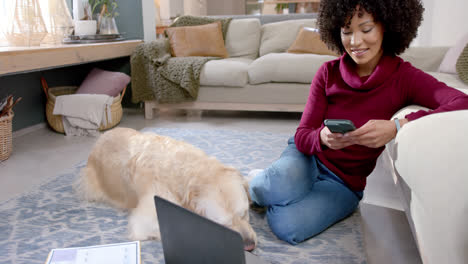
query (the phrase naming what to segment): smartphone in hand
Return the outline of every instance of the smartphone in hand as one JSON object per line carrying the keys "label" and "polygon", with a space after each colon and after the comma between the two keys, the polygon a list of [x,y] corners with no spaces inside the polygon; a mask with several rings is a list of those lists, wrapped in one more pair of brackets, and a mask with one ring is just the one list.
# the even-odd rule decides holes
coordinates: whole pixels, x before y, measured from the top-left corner
{"label": "smartphone in hand", "polygon": [[324,125],[327,126],[332,133],[341,133],[343,134],[352,131],[356,129],[352,121],[345,119],[327,119],[325,120],[324,121]]}

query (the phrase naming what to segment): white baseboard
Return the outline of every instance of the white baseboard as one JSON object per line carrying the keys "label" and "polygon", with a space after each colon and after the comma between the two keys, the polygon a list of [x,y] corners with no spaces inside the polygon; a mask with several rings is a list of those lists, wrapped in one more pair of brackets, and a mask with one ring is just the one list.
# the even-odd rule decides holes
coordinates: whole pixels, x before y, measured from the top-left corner
{"label": "white baseboard", "polygon": [[15,131],[12,133],[12,137],[15,138],[20,137],[35,131],[46,127],[48,125],[44,122],[42,123],[41,123],[31,126]]}

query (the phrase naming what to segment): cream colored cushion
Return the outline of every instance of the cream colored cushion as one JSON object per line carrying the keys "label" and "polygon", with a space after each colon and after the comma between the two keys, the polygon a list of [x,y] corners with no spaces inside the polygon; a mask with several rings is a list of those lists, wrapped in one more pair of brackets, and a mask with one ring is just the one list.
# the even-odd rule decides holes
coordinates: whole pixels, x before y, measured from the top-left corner
{"label": "cream colored cushion", "polygon": [[174,27],[168,27],[166,30],[170,44],[171,52],[172,56],[178,57],[195,56],[209,56],[225,58],[229,56],[225,47],[221,27],[221,21],[212,23],[198,26]]}
{"label": "cream colored cushion", "polygon": [[443,82],[449,86],[457,89],[468,94],[468,84],[465,83],[461,80],[459,78],[456,74],[452,74],[437,72],[426,72],[429,74],[434,77],[438,80],[442,82]]}
{"label": "cream colored cushion", "polygon": [[226,58],[228,59],[216,60],[211,60],[204,64],[200,74],[200,85],[211,86],[219,86],[238,87],[242,87],[246,85],[248,81],[248,77],[247,70],[249,65],[252,61],[252,59],[244,58]]}
{"label": "cream colored cushion", "polygon": [[335,52],[331,51],[324,42],[320,39],[320,35],[317,30],[317,29],[309,27],[303,27],[298,34],[293,44],[288,48],[287,52],[292,53],[308,53],[326,55],[339,56]]}
{"label": "cream colored cushion", "polygon": [[468,196],[465,191],[468,184],[467,170],[468,166],[466,159],[468,155],[468,147],[466,139],[468,132],[468,110],[462,110],[426,116],[408,123],[399,131],[395,141],[397,152],[393,155],[397,173],[404,179],[411,191],[412,195],[410,205],[410,211],[414,224],[417,240],[420,247],[421,255],[424,263],[468,263],[468,255],[466,254],[468,233],[466,226],[466,219],[468,219]]}
{"label": "cream colored cushion", "polygon": [[310,84],[315,74],[324,62],[335,59],[336,57],[327,55],[307,54],[279,53],[270,53],[257,59],[249,66],[248,70],[249,80],[250,84],[255,84],[271,82],[281,82],[306,83]]}
{"label": "cream colored cushion", "polygon": [[402,54],[399,56],[404,60],[410,62],[413,66],[427,72],[434,72],[438,71],[440,65],[445,55],[449,49],[449,47],[410,47]]}
{"label": "cream colored cushion", "polygon": [[278,22],[270,23],[262,25],[261,40],[259,52],[259,56],[263,56],[269,53],[278,52],[285,52],[291,45],[295,40],[298,33],[302,27],[316,27],[316,19],[299,19],[295,20],[289,20]]}
{"label": "cream colored cushion", "polygon": [[259,19],[255,18],[250,18],[248,19],[233,19],[230,23],[227,31],[225,45],[230,57],[244,57],[254,59],[258,56],[258,52],[260,44],[261,29],[261,25]]}

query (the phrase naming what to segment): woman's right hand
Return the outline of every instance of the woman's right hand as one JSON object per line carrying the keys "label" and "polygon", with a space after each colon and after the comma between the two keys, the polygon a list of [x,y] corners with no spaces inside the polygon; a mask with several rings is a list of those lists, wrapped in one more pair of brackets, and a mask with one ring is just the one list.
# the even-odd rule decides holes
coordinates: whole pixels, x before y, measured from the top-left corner
{"label": "woman's right hand", "polygon": [[344,148],[354,144],[350,138],[351,137],[345,137],[343,134],[339,133],[332,133],[329,129],[329,128],[325,126],[320,132],[320,136],[321,144],[331,149],[335,149],[335,150]]}

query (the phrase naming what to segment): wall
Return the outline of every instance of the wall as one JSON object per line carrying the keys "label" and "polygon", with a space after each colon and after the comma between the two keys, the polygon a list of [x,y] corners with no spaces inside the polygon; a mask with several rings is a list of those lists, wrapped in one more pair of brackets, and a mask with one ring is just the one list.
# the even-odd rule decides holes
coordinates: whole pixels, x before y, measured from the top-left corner
{"label": "wall", "polygon": [[184,0],[161,0],[160,3],[160,14],[162,19],[165,20],[185,14],[184,13]]}
{"label": "wall", "polygon": [[143,23],[142,0],[116,0],[119,6],[118,11],[120,15],[116,19],[117,26],[120,33],[123,33],[124,37],[128,39],[143,39]]}
{"label": "wall", "polygon": [[157,16],[156,9],[154,0],[142,0],[142,15],[143,31],[144,41],[147,42],[151,41],[156,40],[156,34],[155,30],[156,26],[156,20],[160,18],[158,17]]}
{"label": "wall", "polygon": [[207,0],[207,15],[232,15],[245,14],[245,1],[237,0]]}
{"label": "wall", "polygon": [[184,1],[182,0],[170,0],[170,17],[176,17],[180,16],[184,14]]}
{"label": "wall", "polygon": [[207,0],[184,0],[184,15],[204,16],[207,15]]}
{"label": "wall", "polygon": [[424,19],[418,33],[418,36],[412,45],[417,46],[453,46],[463,35],[468,34],[468,23],[466,19],[466,12],[468,9],[468,0],[448,0],[444,1],[436,0],[422,0],[423,4],[425,8]]}
{"label": "wall", "polygon": [[[14,107],[15,115],[13,122],[13,131],[41,123],[46,122],[45,113],[45,105],[46,99],[40,84],[40,77],[44,75],[50,86],[79,85],[89,71],[94,67],[98,67],[106,70],[119,71],[130,74],[129,57],[105,61],[65,67],[57,69],[50,69],[6,76],[0,76],[0,98],[4,98],[11,93],[15,98],[22,97],[23,99]],[[128,39],[144,39],[143,26],[142,0],[118,0],[119,10],[120,14],[116,20],[119,31]],[[129,106],[135,106],[130,103],[131,89],[128,89],[122,104]],[[67,4],[72,8],[71,0],[67,0]]]}

